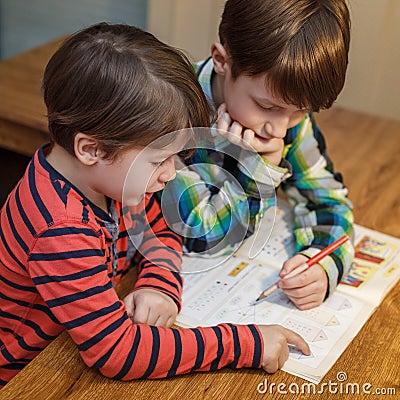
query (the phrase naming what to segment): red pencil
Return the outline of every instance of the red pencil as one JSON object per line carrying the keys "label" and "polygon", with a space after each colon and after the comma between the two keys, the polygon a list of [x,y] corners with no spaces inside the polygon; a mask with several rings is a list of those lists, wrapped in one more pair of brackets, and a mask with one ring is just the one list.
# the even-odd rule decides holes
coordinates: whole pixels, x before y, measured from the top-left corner
{"label": "red pencil", "polygon": [[[304,271],[308,268],[317,263],[323,258],[330,254],[347,241],[350,239],[347,235],[342,236],[342,237],[323,249],[314,256],[308,260],[303,264],[299,266],[286,275],[283,279],[290,278],[296,276]],[[265,289],[256,300],[255,303],[266,298],[275,292],[279,289],[278,284],[279,280],[277,282]]]}

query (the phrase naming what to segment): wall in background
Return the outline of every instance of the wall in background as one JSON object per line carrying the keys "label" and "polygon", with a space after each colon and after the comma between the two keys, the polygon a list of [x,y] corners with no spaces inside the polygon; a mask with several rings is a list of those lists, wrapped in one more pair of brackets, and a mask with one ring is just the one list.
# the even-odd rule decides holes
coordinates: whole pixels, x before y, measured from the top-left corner
{"label": "wall in background", "polygon": [[39,45],[97,22],[104,21],[116,23],[128,23],[142,28],[146,28],[147,0],[55,0],[0,0],[0,58],[3,59]]}
{"label": "wall in background", "polygon": [[218,39],[217,33],[220,17],[226,0],[148,0],[147,28],[160,39],[172,45],[180,48],[186,52],[192,60],[199,60],[209,56],[211,44]]}
{"label": "wall in background", "polygon": [[399,98],[400,90],[400,2],[396,0],[350,0],[350,7],[352,18],[352,39],[350,51],[350,61],[345,88],[338,99],[338,104],[347,108],[400,120],[400,102]]}
{"label": "wall in background", "polygon": [[[345,87],[336,104],[346,108],[400,120],[400,67],[400,0],[349,0],[352,17],[352,37],[350,53],[350,62]],[[217,39],[217,28],[225,0],[148,0],[148,29],[161,39],[173,45],[185,49],[192,59],[199,60],[208,56],[211,43]]]}

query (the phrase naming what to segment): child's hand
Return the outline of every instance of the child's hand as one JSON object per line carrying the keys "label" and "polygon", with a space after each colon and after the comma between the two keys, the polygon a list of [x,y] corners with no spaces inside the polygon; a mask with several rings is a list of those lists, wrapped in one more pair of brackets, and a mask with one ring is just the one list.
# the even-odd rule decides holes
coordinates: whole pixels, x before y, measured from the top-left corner
{"label": "child's hand", "polygon": [[151,289],[144,288],[133,292],[124,298],[124,302],[127,310],[128,315],[134,323],[142,323],[151,325],[171,327],[175,320],[178,313],[178,308],[175,302],[167,295],[161,292]]}
{"label": "child's hand", "polygon": [[[315,264],[300,274],[291,278],[286,279],[281,279],[278,285],[281,289],[299,309],[304,310],[315,307],[321,304],[325,297],[328,285],[328,280],[325,270],[320,265]],[[285,262],[279,275],[283,278],[290,272],[297,267],[305,263],[309,259],[299,253]]]}
{"label": "child's hand", "polygon": [[264,340],[264,350],[262,368],[269,373],[273,373],[283,366],[289,355],[289,349],[288,344],[294,345],[306,355],[310,355],[311,353],[308,345],[302,337],[296,333],[279,325],[260,325],[259,328]]}
{"label": "child's hand", "polygon": [[260,156],[272,164],[279,165],[281,160],[284,147],[284,141],[280,138],[274,138],[266,139],[256,134],[253,130],[244,128],[241,124],[236,121],[233,121],[226,109],[225,103],[222,103],[218,110],[217,128],[220,134],[230,141],[230,142],[247,150],[258,152]]}

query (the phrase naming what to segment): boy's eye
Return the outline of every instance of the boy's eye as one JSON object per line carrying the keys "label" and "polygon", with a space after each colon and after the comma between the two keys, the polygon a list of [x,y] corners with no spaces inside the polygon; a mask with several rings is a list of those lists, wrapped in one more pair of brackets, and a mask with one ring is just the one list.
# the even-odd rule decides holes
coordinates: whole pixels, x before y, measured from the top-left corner
{"label": "boy's eye", "polygon": [[164,162],[162,161],[158,162],[151,162],[151,164],[155,167],[161,166],[160,165]]}
{"label": "boy's eye", "polygon": [[261,109],[265,111],[270,111],[274,109],[274,107],[272,106],[264,106],[256,102],[256,105]]}

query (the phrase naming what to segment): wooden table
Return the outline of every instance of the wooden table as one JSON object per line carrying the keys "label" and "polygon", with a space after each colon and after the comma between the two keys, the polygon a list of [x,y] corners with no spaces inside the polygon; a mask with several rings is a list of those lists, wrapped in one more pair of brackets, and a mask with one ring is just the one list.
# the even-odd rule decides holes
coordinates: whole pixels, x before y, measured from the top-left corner
{"label": "wooden table", "polygon": [[[37,357],[0,392],[0,399],[57,399],[187,399],[255,399],[269,397],[288,399],[325,399],[329,398],[352,399],[360,397],[353,394],[329,394],[326,389],[323,395],[295,394],[261,394],[256,389],[267,380],[269,384],[286,384],[287,390],[290,384],[296,384],[300,387],[305,381],[281,371],[269,376],[260,370],[224,370],[213,373],[198,373],[165,380],[121,382],[110,380],[101,376],[97,371],[87,368],[82,361],[74,344],[67,334],[63,333]],[[317,118],[327,140],[329,154],[335,162],[336,169],[343,173],[354,205],[356,223],[400,237],[400,123],[339,109],[333,109],[321,113]],[[28,155],[32,154],[48,137],[44,106],[40,94],[40,83],[44,66],[61,41],[55,41],[4,61],[0,63],[0,91],[2,98],[0,105],[0,146]],[[400,368],[399,323],[400,285],[396,285],[322,381],[326,383],[337,382],[336,375],[341,371],[347,373],[348,381],[360,384],[370,383],[373,388],[395,388],[397,396],[384,395],[385,399],[398,398],[400,391]],[[118,289],[121,298],[125,295],[133,277],[127,275]]]}
{"label": "wooden table", "polygon": [[[65,331],[5,387],[0,392],[0,399],[16,399],[20,400],[43,399],[165,399],[260,399],[270,397],[286,399],[355,399],[363,397],[351,393],[333,394],[326,387],[324,394],[279,394],[275,388],[274,395],[258,393],[257,388],[267,379],[269,384],[286,384],[287,391],[290,384],[300,386],[307,382],[281,371],[273,375],[267,375],[261,370],[241,370],[235,371],[227,369],[213,373],[198,373],[165,380],[120,382],[104,378],[95,370],[87,368],[82,361],[74,344]],[[400,237],[400,156],[400,123],[338,109],[333,109],[322,113],[317,117],[327,139],[329,153],[335,161],[336,168],[344,174],[346,183],[349,188],[357,223],[395,236]],[[347,382],[358,383],[361,391],[363,384],[371,384],[371,390],[378,388],[395,388],[397,395],[369,396],[373,398],[396,399],[400,393],[400,348],[399,344],[400,314],[400,285],[396,285],[322,381],[326,383],[337,382],[336,375],[343,370],[348,376]],[[127,276],[118,289],[120,295],[124,297],[131,277]]]}
{"label": "wooden table", "polygon": [[46,109],[41,96],[41,81],[44,68],[51,56],[61,43],[60,39],[0,62],[0,91],[1,95],[0,108],[0,146],[9,150],[29,156],[33,154],[38,147],[49,140],[46,116]]}

